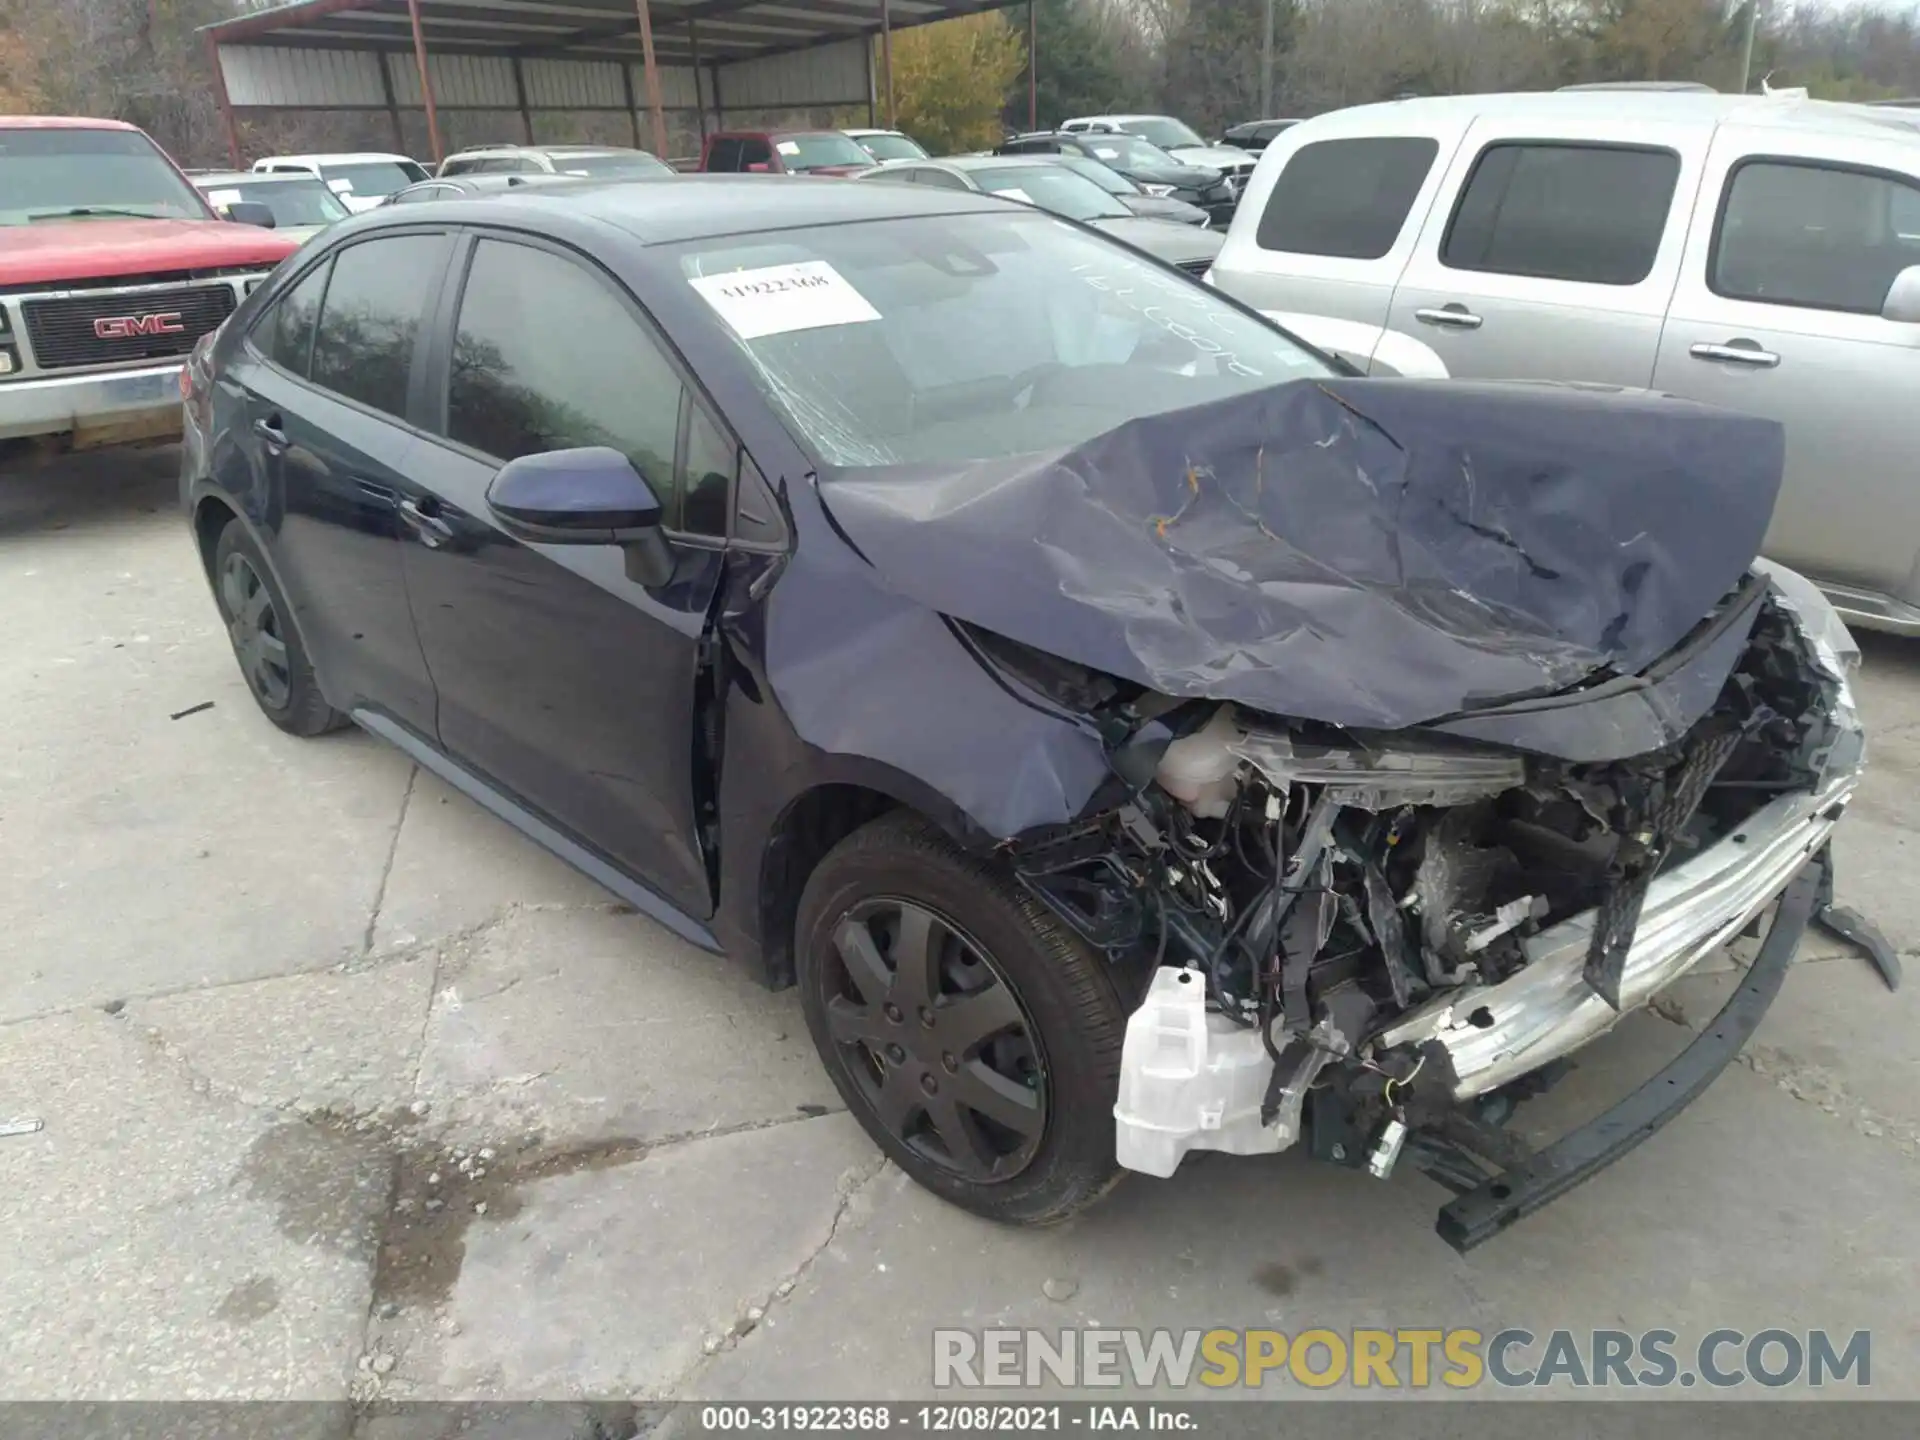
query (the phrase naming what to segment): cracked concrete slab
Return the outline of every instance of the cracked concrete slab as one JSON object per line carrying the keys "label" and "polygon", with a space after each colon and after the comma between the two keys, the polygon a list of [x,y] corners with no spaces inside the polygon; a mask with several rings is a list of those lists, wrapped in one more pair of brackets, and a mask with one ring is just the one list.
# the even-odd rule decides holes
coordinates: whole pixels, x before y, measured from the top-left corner
{"label": "cracked concrete slab", "polygon": [[360,1343],[369,1293],[369,1262],[389,1180],[386,1159],[367,1143],[212,1095],[123,1018],[84,1012],[0,1028],[0,1069],[8,1108],[44,1118],[45,1130],[0,1144],[0,1233],[7,1237],[7,1263],[0,1267],[0,1331],[8,1341],[0,1392],[6,1399],[163,1398],[341,1399]]}
{"label": "cracked concrete slab", "polygon": [[[700,1359],[710,1337],[734,1336],[770,1322],[821,1251],[832,1247],[848,1200],[880,1169],[880,1158],[848,1117],[828,1115],[652,1149],[627,1163],[534,1181],[520,1187],[510,1214],[477,1215],[464,1231],[464,1260],[438,1312],[410,1309],[377,1324],[375,1341],[401,1357],[387,1394],[410,1399],[482,1395],[488,1398],[659,1396]],[[751,1332],[727,1343],[751,1345]]]}
{"label": "cracked concrete slab", "polygon": [[473,928],[498,915],[508,903],[583,907],[610,904],[613,897],[575,870],[530,843],[504,823],[430,774],[417,773],[405,816],[398,830],[384,889],[370,936],[370,949],[377,954],[407,948],[423,940]]}
{"label": "cracked concrete slab", "polygon": [[249,1105],[308,1115],[370,1116],[395,1109],[411,1101],[421,1033],[432,989],[434,962],[427,954],[364,969],[328,971],[186,992],[127,1005],[125,1023],[151,1033],[152,1042],[219,1093]]}
{"label": "cracked concrete slab", "polygon": [[794,1115],[804,1106],[839,1109],[839,1100],[814,1053],[793,993],[768,993],[742,965],[694,950],[646,919],[604,907],[591,910],[521,909],[444,951],[420,1068],[418,1096],[432,1105],[435,1121],[476,1137],[539,1133],[585,1140],[617,1137],[641,1141]]}
{"label": "cracked concrete slab", "polygon": [[[706,1362],[680,1390],[687,1397],[743,1399],[931,1396],[932,1331],[938,1326],[1141,1327],[1470,1325],[1489,1333],[1503,1327],[1669,1327],[1696,1341],[1716,1325],[1872,1328],[1876,1394],[1920,1396],[1920,1321],[1908,1300],[1920,1249],[1920,1220],[1911,1203],[1913,1164],[1737,1068],[1641,1149],[1481,1250],[1460,1258],[1432,1235],[1433,1214],[1447,1194],[1410,1170],[1384,1183],[1287,1155],[1252,1161],[1210,1156],[1166,1181],[1132,1178],[1096,1209],[1060,1229],[1013,1232],[962,1215],[890,1171],[867,1190],[871,1213],[823,1254],[793,1298],[733,1351]],[[1685,1038],[1678,1028],[1644,1014],[1624,1021],[1538,1117],[1556,1124],[1602,1106],[1657,1069]],[[1047,1298],[1048,1279],[1072,1282],[1064,1303]]]}

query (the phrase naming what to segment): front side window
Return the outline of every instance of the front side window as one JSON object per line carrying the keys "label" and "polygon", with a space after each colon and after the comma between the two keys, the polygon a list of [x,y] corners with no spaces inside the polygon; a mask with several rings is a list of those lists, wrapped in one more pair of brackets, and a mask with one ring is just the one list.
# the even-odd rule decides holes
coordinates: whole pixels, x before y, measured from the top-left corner
{"label": "front side window", "polygon": [[1891,175],[1830,165],[1764,160],[1742,162],[1729,178],[1714,239],[1710,269],[1710,288],[1722,296],[1766,303],[1867,314],[1879,314],[1894,277],[1909,265],[1920,264],[1920,185]]}
{"label": "front side window", "polygon": [[660,346],[605,282],[579,264],[548,251],[504,241],[481,240],[476,246],[460,304],[448,392],[447,433],[451,440],[502,462],[530,454],[587,446],[608,446],[626,455],[655,491],[669,528],[681,528],[674,460],[684,386]]}
{"label": "front side window", "polygon": [[821,463],[850,467],[979,460],[1076,445],[1140,415],[1157,414],[1331,371],[1318,358],[1210,290],[1109,240],[1044,214],[1008,206],[990,213],[897,219],[687,242],[676,251],[682,272],[743,350],[768,400]]}
{"label": "front side window", "polygon": [[171,166],[151,141],[138,132],[79,128],[0,129],[0,227],[59,220],[135,218],[209,219],[212,211],[196,189]]}
{"label": "front side window", "polygon": [[1443,240],[1440,259],[1448,268],[1616,286],[1636,285],[1651,272],[1666,225],[1681,165],[1677,154],[1667,150],[1528,142],[1491,145],[1477,159]]}
{"label": "front side window", "polygon": [[670,166],[641,150],[587,155],[565,154],[552,156],[555,172],[565,175],[600,178],[628,178],[674,174]]}
{"label": "front side window", "polygon": [[447,239],[439,235],[403,235],[366,240],[336,252],[315,338],[310,373],[313,384],[399,419],[406,415],[409,380],[416,339],[445,258]]}
{"label": "front side window", "polygon": [[1361,260],[1379,260],[1392,250],[1438,153],[1438,142],[1428,137],[1366,137],[1323,141],[1305,145],[1289,157],[1272,190],[1256,231],[1256,245],[1266,250]]}

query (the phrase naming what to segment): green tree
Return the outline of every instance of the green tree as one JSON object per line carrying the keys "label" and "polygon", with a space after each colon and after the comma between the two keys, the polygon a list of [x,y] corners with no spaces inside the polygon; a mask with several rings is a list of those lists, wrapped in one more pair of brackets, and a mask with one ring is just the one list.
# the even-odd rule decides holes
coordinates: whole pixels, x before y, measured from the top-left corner
{"label": "green tree", "polygon": [[[1204,133],[1212,136],[1231,123],[1260,117],[1266,0],[1190,0],[1185,15],[1169,33],[1166,48],[1167,105]],[[1274,91],[1277,109],[1286,88],[1287,61],[1298,19],[1297,0],[1274,0]]]}
{"label": "green tree", "polygon": [[[1123,105],[1129,88],[1123,78],[1112,32],[1090,0],[1037,0],[1035,17],[1038,64],[1035,99],[1038,124],[1043,129],[1075,115],[1104,112]],[[1023,64],[1008,92],[1003,118],[1010,129],[1028,129],[1028,78],[1023,46]],[[1024,6],[1005,11],[1011,24],[1024,36],[1028,17]]]}
{"label": "green tree", "polygon": [[897,124],[936,155],[989,147],[1001,138],[1000,112],[1009,87],[1024,65],[1023,41],[1000,13],[991,12],[920,26],[896,34],[892,39],[893,83]]}

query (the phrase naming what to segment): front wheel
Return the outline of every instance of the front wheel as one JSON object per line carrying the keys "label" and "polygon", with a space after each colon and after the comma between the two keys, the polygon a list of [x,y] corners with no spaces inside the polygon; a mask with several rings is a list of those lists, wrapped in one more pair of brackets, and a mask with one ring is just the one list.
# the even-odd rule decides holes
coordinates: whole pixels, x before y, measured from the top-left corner
{"label": "front wheel", "polygon": [[1017,886],[918,817],[897,812],[874,821],[841,842],[815,869],[802,896],[796,932],[797,971],[807,1023],[821,1057],[852,1113],[886,1154],[924,1188],[989,1219],[1030,1225],[1061,1221],[1103,1196],[1121,1176],[1114,1157],[1113,1119],[1125,1018],[1106,964]]}

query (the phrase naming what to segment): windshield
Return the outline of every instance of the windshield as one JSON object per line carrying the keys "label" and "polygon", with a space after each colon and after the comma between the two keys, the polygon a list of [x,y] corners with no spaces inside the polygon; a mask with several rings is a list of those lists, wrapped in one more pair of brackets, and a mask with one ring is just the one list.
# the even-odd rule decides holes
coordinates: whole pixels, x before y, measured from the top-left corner
{"label": "windshield", "polygon": [[319,179],[287,179],[267,181],[222,181],[208,187],[205,193],[210,203],[221,210],[237,201],[264,204],[272,211],[278,228],[323,226],[348,217],[350,212]]}
{"label": "windshield", "polygon": [[1102,134],[1083,137],[1085,148],[1097,159],[1112,166],[1128,169],[1180,168],[1183,164],[1151,143],[1131,136]]}
{"label": "windshield", "polygon": [[429,177],[423,168],[411,161],[379,161],[375,162],[327,163],[320,167],[323,178],[330,183],[345,181],[354,196],[361,198],[391,194],[411,184]]}
{"label": "windshield", "polygon": [[928,158],[928,154],[919,144],[903,134],[893,133],[875,133],[855,137],[859,146],[875,159],[880,161]]}
{"label": "windshield", "polygon": [[1060,166],[1046,164],[1018,167],[982,167],[970,173],[980,190],[1037,205],[1044,209],[1081,221],[1130,215],[1129,211],[1090,181]]}
{"label": "windshield", "polygon": [[1164,149],[1189,146],[1203,146],[1207,143],[1191,128],[1171,117],[1142,117],[1121,122],[1126,132],[1140,137]]}
{"label": "windshield", "polygon": [[775,147],[788,171],[802,171],[829,166],[853,166],[866,167],[872,163],[871,156],[849,137],[837,132],[821,132],[775,137]]}
{"label": "windshield", "polygon": [[1111,195],[1141,194],[1138,186],[1100,161],[1077,155],[1061,155],[1058,161]]}
{"label": "windshield", "polygon": [[588,155],[555,155],[553,159],[557,170],[566,175],[608,178],[626,176],[653,176],[673,173],[670,167],[650,154],[638,151]]}
{"label": "windshield", "polygon": [[0,225],[17,225],[56,218],[123,218],[128,217],[210,219],[212,214],[196,189],[169,164],[150,140],[133,130],[0,129]]}
{"label": "windshield", "polygon": [[677,247],[682,272],[742,348],[764,392],[819,463],[839,467],[976,461],[1077,445],[1139,416],[1161,413],[1330,371],[1321,360],[1209,289],[1103,238],[1037,212],[1005,212],[906,218],[704,239]]}

